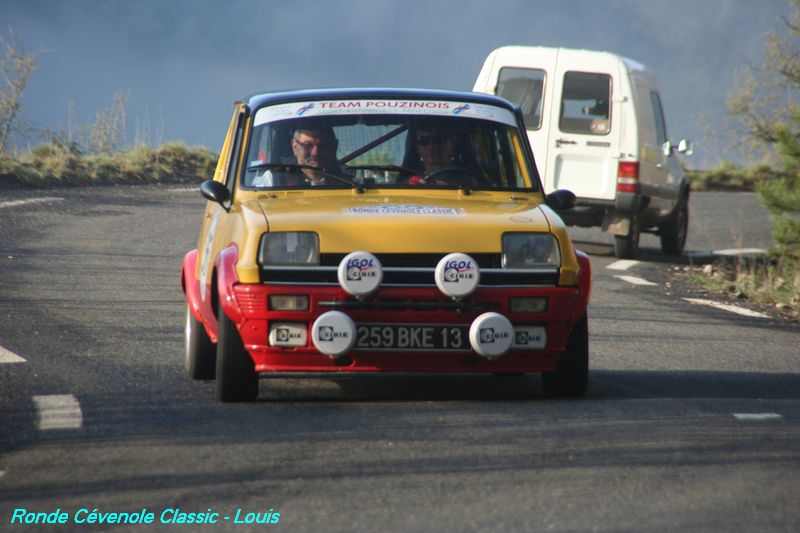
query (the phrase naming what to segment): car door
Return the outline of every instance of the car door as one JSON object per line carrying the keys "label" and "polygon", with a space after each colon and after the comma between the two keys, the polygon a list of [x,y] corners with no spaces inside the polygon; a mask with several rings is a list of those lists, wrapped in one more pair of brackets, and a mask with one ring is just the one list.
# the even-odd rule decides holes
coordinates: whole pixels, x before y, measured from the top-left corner
{"label": "car door", "polygon": [[559,50],[555,75],[555,95],[557,99],[551,107],[547,144],[548,159],[546,166],[545,191],[549,192],[556,189],[570,189],[580,198],[611,200],[615,199],[617,167],[620,155],[621,105],[615,95],[621,88],[615,86],[614,80],[619,78],[619,62],[609,55],[603,54],[586,55],[582,50]]}
{"label": "car door", "polygon": [[[197,276],[201,301],[201,312],[206,323],[216,323],[216,316],[213,310],[211,288],[215,256],[226,243],[219,243],[220,228],[228,214],[225,208],[215,201],[207,201],[198,246]],[[245,118],[244,106],[237,103],[215,171],[214,180],[226,185],[230,192],[232,197],[235,185],[235,176],[239,161],[244,130]]]}

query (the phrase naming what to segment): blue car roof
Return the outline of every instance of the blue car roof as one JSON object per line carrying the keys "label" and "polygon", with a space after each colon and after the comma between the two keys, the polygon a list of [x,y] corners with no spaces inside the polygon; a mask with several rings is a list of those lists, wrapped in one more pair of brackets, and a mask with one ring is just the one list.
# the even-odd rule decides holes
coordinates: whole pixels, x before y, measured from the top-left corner
{"label": "blue car roof", "polygon": [[496,96],[473,92],[427,89],[401,88],[329,88],[327,89],[309,89],[285,91],[266,93],[252,95],[242,100],[251,110],[259,108],[263,106],[289,102],[334,99],[368,99],[372,98],[393,99],[414,99],[453,100],[479,104],[493,105],[516,111],[518,106],[502,98]]}

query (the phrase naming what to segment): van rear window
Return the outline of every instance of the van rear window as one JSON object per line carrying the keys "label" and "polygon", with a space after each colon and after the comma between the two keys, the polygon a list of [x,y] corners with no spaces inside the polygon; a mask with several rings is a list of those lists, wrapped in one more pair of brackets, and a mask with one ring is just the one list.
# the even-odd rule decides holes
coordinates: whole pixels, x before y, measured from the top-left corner
{"label": "van rear window", "polygon": [[611,129],[610,103],[611,87],[611,76],[604,74],[577,72],[567,72],[564,76],[559,124],[559,128],[562,132],[599,135],[607,135]]}
{"label": "van rear window", "polygon": [[498,83],[495,94],[521,106],[526,130],[539,130],[542,124],[543,90],[545,79],[545,71],[538,69],[512,68],[502,68],[499,72]]}

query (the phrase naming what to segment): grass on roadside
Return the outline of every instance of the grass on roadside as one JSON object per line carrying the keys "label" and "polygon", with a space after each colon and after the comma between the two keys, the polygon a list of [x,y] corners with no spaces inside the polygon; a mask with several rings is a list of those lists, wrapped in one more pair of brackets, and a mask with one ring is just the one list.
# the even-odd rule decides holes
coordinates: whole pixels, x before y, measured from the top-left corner
{"label": "grass on roadside", "polygon": [[157,183],[180,183],[201,181],[213,177],[217,156],[204,147],[189,147],[184,144],[172,142],[156,148],[140,146],[121,151],[111,155],[83,155],[67,147],[54,144],[43,144],[20,156],[0,156],[0,184],[16,185],[27,187],[41,187],[66,185]]}
{"label": "grass on roadside", "polygon": [[797,318],[800,314],[800,260],[783,257],[769,257],[765,259],[739,258],[733,261],[721,261],[701,267],[693,267],[688,270],[688,278],[690,282],[711,292],[722,294],[741,300],[753,302],[757,304],[774,306],[777,311],[788,316]]}
{"label": "grass on roadside", "polygon": [[[689,269],[689,280],[695,285],[710,291],[765,305],[772,305],[780,312],[797,318],[800,307],[800,258],[791,247],[775,246],[767,259],[759,261],[741,257],[734,261],[720,261],[713,265]],[[766,165],[740,166],[730,162],[724,162],[709,170],[687,172],[693,191],[758,191],[760,199],[764,203],[764,194],[770,192],[775,184],[791,181],[793,175]],[[791,225],[794,219],[783,216],[775,219],[777,234],[784,233],[783,237],[776,237],[776,242],[793,240],[784,238],[797,228]],[[783,188],[775,194],[788,207],[797,204],[796,196],[791,198]]]}

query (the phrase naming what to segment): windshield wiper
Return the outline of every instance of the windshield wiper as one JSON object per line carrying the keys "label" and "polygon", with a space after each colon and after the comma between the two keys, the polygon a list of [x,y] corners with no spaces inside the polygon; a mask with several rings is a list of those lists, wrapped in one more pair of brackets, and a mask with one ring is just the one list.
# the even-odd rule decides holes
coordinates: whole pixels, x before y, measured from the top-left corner
{"label": "windshield wiper", "polygon": [[402,172],[412,175],[418,174],[418,172],[414,170],[404,167],[396,165],[390,164],[388,165],[348,165],[346,168],[349,170],[361,170],[384,171]]}
{"label": "windshield wiper", "polygon": [[248,170],[265,169],[276,169],[299,170],[306,169],[316,171],[321,173],[327,177],[330,177],[348,185],[351,187],[359,187],[359,184],[355,183],[353,179],[345,176],[340,173],[336,173],[326,169],[309,165],[293,163],[261,163],[248,166]]}

